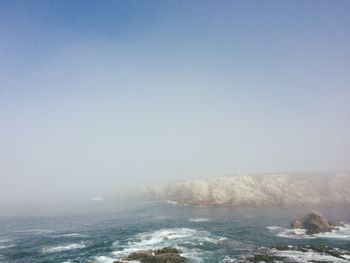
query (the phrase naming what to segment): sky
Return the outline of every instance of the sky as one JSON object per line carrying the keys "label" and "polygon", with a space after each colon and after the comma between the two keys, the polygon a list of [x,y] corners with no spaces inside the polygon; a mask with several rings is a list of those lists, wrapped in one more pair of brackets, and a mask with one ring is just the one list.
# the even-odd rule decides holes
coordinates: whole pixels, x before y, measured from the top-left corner
{"label": "sky", "polygon": [[0,206],[33,202],[87,199],[138,187],[182,180],[246,173],[290,172],[315,173],[350,171],[350,1],[333,0],[329,1],[199,1],[194,0],[124,1],[2,0],[0,8]]}

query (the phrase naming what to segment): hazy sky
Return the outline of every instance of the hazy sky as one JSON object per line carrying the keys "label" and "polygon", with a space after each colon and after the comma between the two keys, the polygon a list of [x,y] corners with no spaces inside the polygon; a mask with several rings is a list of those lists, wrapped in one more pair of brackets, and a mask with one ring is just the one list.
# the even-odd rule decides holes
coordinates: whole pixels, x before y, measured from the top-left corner
{"label": "hazy sky", "polygon": [[65,198],[89,198],[129,187],[183,179],[234,174],[239,169],[243,172],[267,172],[280,171],[303,172],[329,172],[350,170],[350,1],[177,1],[27,1],[12,1],[1,0],[0,8],[0,204],[33,200],[53,200]]}

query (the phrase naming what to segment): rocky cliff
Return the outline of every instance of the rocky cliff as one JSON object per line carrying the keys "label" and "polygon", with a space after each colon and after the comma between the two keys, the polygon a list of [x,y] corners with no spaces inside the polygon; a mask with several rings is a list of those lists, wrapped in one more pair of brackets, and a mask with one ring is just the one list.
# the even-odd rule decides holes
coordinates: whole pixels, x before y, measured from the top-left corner
{"label": "rocky cliff", "polygon": [[185,204],[206,206],[215,205],[244,206],[287,206],[310,205],[346,205],[350,204],[350,173],[343,173],[324,175],[308,175],[285,173],[280,174],[269,174],[241,175],[220,177],[202,180],[198,180],[178,182],[161,187],[149,189],[149,193],[154,200],[169,200]]}

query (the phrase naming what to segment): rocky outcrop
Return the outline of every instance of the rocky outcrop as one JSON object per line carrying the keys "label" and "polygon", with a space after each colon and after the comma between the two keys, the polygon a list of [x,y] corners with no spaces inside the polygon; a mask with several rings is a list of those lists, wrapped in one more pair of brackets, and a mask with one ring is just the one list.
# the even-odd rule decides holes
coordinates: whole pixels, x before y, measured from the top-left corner
{"label": "rocky outcrop", "polygon": [[320,213],[314,210],[311,210],[310,213],[303,218],[301,219],[296,219],[291,223],[291,227],[294,228],[306,229],[306,234],[314,234],[326,232],[330,232],[337,227],[342,225],[334,223],[328,220]]}
{"label": "rocky outcrop", "polygon": [[147,191],[152,200],[169,200],[184,204],[200,206],[222,205],[227,206],[292,206],[309,205],[313,206],[322,205],[350,205],[350,173],[332,174],[329,175],[319,174],[312,175],[285,173],[279,174],[270,174],[240,175],[212,178],[204,180],[196,180],[179,182],[160,187],[154,187]]}
{"label": "rocky outcrop", "polygon": [[123,258],[121,260],[115,261],[112,263],[116,263],[131,262],[138,261],[142,263],[182,263],[187,262],[186,258],[185,258],[180,255],[180,251],[175,248],[167,247],[163,247],[165,248],[154,250],[147,250],[134,252]]}
{"label": "rocky outcrop", "polygon": [[324,245],[299,245],[295,246],[287,245],[279,245],[269,248],[263,247],[258,249],[247,255],[243,255],[239,258],[234,260],[223,261],[226,263],[250,263],[258,263],[262,262],[277,263],[286,262],[290,263],[311,262],[349,262],[350,255],[349,251],[336,248]]}

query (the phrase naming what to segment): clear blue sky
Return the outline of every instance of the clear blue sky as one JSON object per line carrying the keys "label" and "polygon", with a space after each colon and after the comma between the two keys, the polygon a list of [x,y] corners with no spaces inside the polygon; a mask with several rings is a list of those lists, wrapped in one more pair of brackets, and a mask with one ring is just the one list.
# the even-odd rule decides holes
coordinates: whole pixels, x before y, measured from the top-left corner
{"label": "clear blue sky", "polygon": [[26,200],[55,199],[62,195],[72,198],[89,198],[132,186],[183,179],[233,174],[239,169],[243,172],[267,172],[280,171],[303,172],[330,172],[350,170],[350,1],[84,1],[2,1],[0,8],[0,200],[20,202]]}

